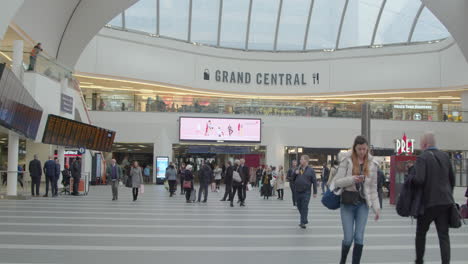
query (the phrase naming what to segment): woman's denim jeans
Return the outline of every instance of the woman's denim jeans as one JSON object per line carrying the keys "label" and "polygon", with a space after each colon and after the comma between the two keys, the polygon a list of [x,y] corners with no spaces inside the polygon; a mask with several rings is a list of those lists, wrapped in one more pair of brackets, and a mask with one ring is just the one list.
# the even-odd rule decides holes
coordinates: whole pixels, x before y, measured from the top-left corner
{"label": "woman's denim jeans", "polygon": [[364,233],[367,222],[369,212],[369,208],[365,202],[360,202],[359,204],[353,205],[341,204],[341,216],[344,235],[343,245],[349,246],[353,243],[363,245],[364,241]]}

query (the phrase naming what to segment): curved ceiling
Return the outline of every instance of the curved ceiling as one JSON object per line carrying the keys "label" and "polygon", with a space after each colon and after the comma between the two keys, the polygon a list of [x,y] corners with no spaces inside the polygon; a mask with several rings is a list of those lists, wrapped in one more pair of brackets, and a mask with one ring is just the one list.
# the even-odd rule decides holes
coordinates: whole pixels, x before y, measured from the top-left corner
{"label": "curved ceiling", "polygon": [[368,47],[395,44],[404,44],[416,42],[429,42],[446,38],[451,36],[444,26],[420,0],[182,0],[178,1],[166,0],[141,0],[108,23],[111,27],[189,42],[219,47],[247,50],[283,51],[332,50],[357,47]]}
{"label": "curved ceiling", "polygon": [[73,67],[84,49],[89,42],[109,20],[139,0],[43,0],[39,1],[35,0],[25,0],[23,4],[14,17],[13,22],[17,25],[36,42],[41,42],[46,53],[55,58],[61,63],[69,67]]}

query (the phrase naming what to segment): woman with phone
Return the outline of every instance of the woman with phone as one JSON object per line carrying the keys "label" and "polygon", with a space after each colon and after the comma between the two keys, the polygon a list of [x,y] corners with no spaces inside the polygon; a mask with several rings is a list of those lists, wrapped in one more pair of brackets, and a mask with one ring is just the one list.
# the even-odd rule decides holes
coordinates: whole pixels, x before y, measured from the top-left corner
{"label": "woman with phone", "polygon": [[352,150],[344,155],[344,158],[340,164],[338,171],[332,184],[333,189],[340,188],[341,196],[341,206],[340,210],[344,236],[342,243],[342,248],[340,264],[346,263],[348,253],[353,242],[354,246],[352,259],[352,263],[356,264],[360,263],[364,242],[364,234],[370,207],[375,212],[375,222],[380,218],[380,207],[377,189],[377,181],[378,162],[369,153],[369,145],[367,139],[362,136],[357,136],[354,142]]}

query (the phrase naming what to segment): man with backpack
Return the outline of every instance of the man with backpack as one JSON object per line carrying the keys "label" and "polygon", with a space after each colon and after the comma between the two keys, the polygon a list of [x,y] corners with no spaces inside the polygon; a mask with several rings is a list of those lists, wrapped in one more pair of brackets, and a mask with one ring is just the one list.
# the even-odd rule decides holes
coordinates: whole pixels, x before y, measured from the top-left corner
{"label": "man with backpack", "polygon": [[423,153],[418,156],[415,165],[415,175],[412,179],[412,183],[422,189],[422,204],[424,211],[417,219],[417,223],[416,238],[415,242],[416,246],[416,264],[422,264],[425,252],[426,234],[429,229],[431,223],[435,222],[436,227],[439,240],[442,264],[446,264],[450,263],[450,248],[449,227],[451,211],[454,204],[453,191],[455,184],[455,179],[452,166],[448,155],[436,148],[436,140],[433,133],[426,133],[422,136],[420,144]]}

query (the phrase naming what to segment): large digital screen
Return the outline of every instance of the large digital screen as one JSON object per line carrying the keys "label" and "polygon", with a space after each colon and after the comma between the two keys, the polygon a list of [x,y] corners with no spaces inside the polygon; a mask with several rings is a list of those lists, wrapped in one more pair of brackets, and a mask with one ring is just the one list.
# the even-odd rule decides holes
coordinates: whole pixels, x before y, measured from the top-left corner
{"label": "large digital screen", "polygon": [[166,170],[169,165],[169,158],[167,157],[159,157],[159,155],[156,159],[156,164],[157,172],[156,177],[159,179],[163,179],[165,178]]}
{"label": "large digital screen", "polygon": [[43,143],[64,146],[81,148],[81,147],[93,150],[108,152],[112,151],[112,147],[115,137],[115,132],[110,130],[94,126],[69,119],[54,115],[49,115],[42,141]]}
{"label": "large digital screen", "polygon": [[31,139],[36,139],[38,129],[41,119],[43,110],[35,100],[29,93],[23,85],[21,80],[17,78],[15,74],[11,70],[7,68],[5,64],[0,64],[0,125],[12,130]]}
{"label": "large digital screen", "polygon": [[261,119],[246,119],[224,118],[210,118],[188,117],[180,117],[179,122],[179,137],[180,141],[211,141],[234,142],[250,142],[261,143]]}

